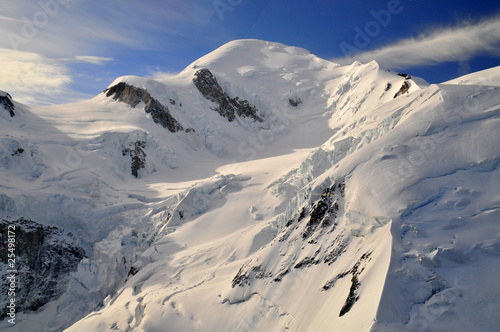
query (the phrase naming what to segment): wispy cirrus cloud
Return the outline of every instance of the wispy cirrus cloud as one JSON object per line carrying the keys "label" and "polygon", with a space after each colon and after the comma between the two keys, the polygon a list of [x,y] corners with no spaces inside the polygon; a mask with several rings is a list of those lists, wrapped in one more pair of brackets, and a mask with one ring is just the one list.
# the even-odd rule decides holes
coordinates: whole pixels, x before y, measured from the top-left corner
{"label": "wispy cirrus cloud", "polygon": [[332,59],[332,61],[341,64],[349,64],[356,60],[362,62],[368,62],[374,60],[385,67],[397,69],[424,66],[429,66],[447,62],[458,62],[463,63],[475,56],[482,54],[496,55],[500,54],[500,16],[473,23],[464,23],[458,26],[440,29],[432,31],[415,38],[402,39],[394,44],[372,50],[341,58]]}
{"label": "wispy cirrus cloud", "polygon": [[68,57],[83,52],[93,54],[105,49],[118,45],[135,49],[157,49],[158,36],[168,37],[169,36],[180,37],[190,35],[194,26],[202,26],[208,24],[211,17],[215,15],[210,5],[201,5],[197,2],[174,0],[165,1],[151,0],[145,2],[134,0],[111,0],[107,1],[91,0],[45,1],[17,0],[12,2],[4,1],[0,3],[0,47],[38,53],[48,56]]}
{"label": "wispy cirrus cloud", "polygon": [[116,60],[110,57],[88,56],[76,56],[72,59],[69,59],[69,61],[75,61],[84,62],[96,65],[102,65],[108,62],[114,61]]}

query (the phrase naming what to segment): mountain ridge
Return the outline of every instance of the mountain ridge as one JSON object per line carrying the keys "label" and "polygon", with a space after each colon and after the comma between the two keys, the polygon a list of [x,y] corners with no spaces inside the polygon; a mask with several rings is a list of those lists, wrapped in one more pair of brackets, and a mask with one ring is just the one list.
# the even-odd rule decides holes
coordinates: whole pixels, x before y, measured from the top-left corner
{"label": "mountain ridge", "polygon": [[[35,313],[19,313],[16,328],[33,332],[43,325],[49,330],[162,330],[167,326],[173,331],[200,330],[327,330],[331,325],[347,331],[422,331],[472,325],[490,331],[499,322],[473,310],[480,301],[493,312],[500,303],[485,292],[495,293],[499,241],[494,229],[498,215],[498,123],[500,99],[497,86],[445,84],[431,85],[420,79],[391,73],[373,62],[340,67],[305,50],[259,40],[238,40],[227,44],[191,64],[177,76],[159,80],[129,76],[117,78],[104,92],[88,101],[69,105],[25,108],[13,118],[5,117],[0,124],[3,132],[0,143],[1,217],[9,222],[24,217],[45,226],[56,226],[75,235],[87,255],[69,275],[67,290]],[[154,111],[146,111],[152,99],[186,130],[171,130],[155,120]],[[248,102],[255,117],[236,113],[228,118],[221,114],[221,97],[227,105],[236,100]],[[217,98],[207,99],[193,81],[202,70],[210,71]],[[113,88],[121,84],[132,92],[122,99]],[[472,77],[478,83],[483,72]],[[486,273],[475,277],[477,268]],[[479,285],[491,284],[489,291]]]}

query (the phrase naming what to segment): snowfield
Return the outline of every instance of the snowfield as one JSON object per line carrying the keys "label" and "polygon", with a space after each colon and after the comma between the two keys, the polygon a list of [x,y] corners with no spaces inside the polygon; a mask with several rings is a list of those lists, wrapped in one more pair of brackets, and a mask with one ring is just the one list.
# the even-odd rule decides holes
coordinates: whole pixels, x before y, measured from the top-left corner
{"label": "snowfield", "polygon": [[[238,40],[227,44],[191,64],[178,75],[161,81],[133,76],[119,77],[105,92],[87,101],[67,105],[28,107],[13,101],[15,116],[0,101],[0,218],[10,222],[24,218],[71,233],[86,255],[66,281],[64,294],[51,299],[36,311],[18,312],[14,327],[4,318],[0,327],[13,331],[462,331],[496,331],[500,322],[500,168],[500,66],[441,84],[430,85],[422,79],[388,71],[374,62],[341,66],[319,58],[303,49],[257,40]],[[192,81],[206,68],[217,82],[205,80],[204,92]],[[173,121],[181,125],[175,130],[165,125]],[[2,275],[8,266],[2,261]]]}

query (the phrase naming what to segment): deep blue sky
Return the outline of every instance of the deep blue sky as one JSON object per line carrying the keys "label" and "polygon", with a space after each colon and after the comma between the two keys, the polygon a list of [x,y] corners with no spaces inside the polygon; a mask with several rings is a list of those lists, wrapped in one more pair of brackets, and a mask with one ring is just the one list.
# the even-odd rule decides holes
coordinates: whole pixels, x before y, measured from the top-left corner
{"label": "deep blue sky", "polygon": [[[322,58],[348,63],[354,59],[341,60],[344,56],[342,45],[349,45],[364,53],[362,61],[375,57],[383,66],[422,77],[432,83],[439,83],[467,73],[500,65],[500,1],[431,1],[405,0],[361,1],[333,1],[211,0],[206,1],[196,0],[110,0],[105,2],[96,0],[43,0],[49,7],[40,6],[39,1],[19,0],[0,3],[0,29],[7,32],[0,37],[0,68],[9,74],[0,80],[0,89],[14,92],[21,101],[37,103],[62,102],[87,98],[102,91],[118,76],[127,75],[151,76],[158,72],[177,73],[197,59],[233,39],[252,38],[274,41],[305,48]],[[377,23],[374,13],[390,13],[384,24]],[[373,52],[390,46],[394,47],[378,59]],[[36,31],[27,34],[26,21],[35,24]],[[364,35],[363,44],[355,42],[360,30]],[[413,37],[414,52],[404,45]],[[429,46],[425,41],[433,38],[438,41]]]}

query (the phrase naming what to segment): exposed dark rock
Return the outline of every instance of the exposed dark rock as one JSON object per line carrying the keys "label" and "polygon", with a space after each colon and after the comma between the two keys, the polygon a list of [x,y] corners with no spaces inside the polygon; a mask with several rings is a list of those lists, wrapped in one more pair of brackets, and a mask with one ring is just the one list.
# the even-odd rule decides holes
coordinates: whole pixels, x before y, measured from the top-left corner
{"label": "exposed dark rock", "polygon": [[127,104],[135,108],[141,101],[147,100],[151,97],[147,90],[129,85],[123,82],[121,82],[105,90],[104,93],[106,93],[106,97],[111,97],[112,95],[114,100],[118,100]]}
{"label": "exposed dark rock", "polygon": [[306,216],[306,207],[303,207],[301,210],[301,211],[298,218],[298,222],[299,222],[305,218]]}
{"label": "exposed dark rock", "polygon": [[237,115],[241,117],[249,117],[257,121],[262,122],[263,120],[258,114],[258,109],[247,101],[248,100],[239,99],[239,97],[231,98],[225,93],[215,77],[208,69],[201,69],[196,72],[193,81],[195,85],[205,98],[219,105],[218,109],[213,109],[216,111],[222,116],[226,118],[231,122],[234,121]]}
{"label": "exposed dark rock", "polygon": [[[232,287],[238,286],[245,287],[260,278],[272,278],[272,282],[279,282],[283,279],[294,269],[306,269],[321,263],[326,264],[331,264],[341,255],[345,252],[349,241],[344,239],[343,235],[339,235],[325,250],[318,245],[320,236],[328,236],[328,233],[334,230],[336,226],[337,213],[340,209],[339,203],[343,204],[342,198],[345,194],[346,187],[343,182],[333,184],[322,192],[319,199],[310,205],[306,204],[289,220],[286,223],[278,236],[274,240],[288,247],[301,246],[303,250],[306,245],[315,245],[317,249],[314,254],[303,258],[299,261],[297,256],[289,253],[285,250],[280,250],[280,256],[286,256],[278,269],[264,269],[261,265],[255,266],[250,266],[250,261],[243,264],[238,272],[232,281]],[[334,225],[327,229],[327,226],[334,224]],[[272,247],[273,242],[269,243]],[[346,274],[350,273],[351,269]]]}
{"label": "exposed dark rock", "polygon": [[368,260],[371,253],[366,253],[362,255],[362,256],[350,270],[340,273],[326,283],[322,288],[323,291],[326,291],[334,287],[337,281],[345,277],[350,274],[352,275],[351,280],[351,284],[350,288],[349,293],[343,306],[338,316],[341,317],[351,310],[354,305],[359,298],[357,291],[360,285],[359,279],[359,275],[364,271],[364,267],[360,268],[361,264],[365,261]]}
{"label": "exposed dark rock", "polygon": [[[361,264],[365,261],[369,259],[371,252],[367,252],[361,256],[361,257],[352,268],[351,270],[341,275],[338,275],[335,280],[337,280],[341,277],[342,278],[351,272],[352,276],[351,281],[351,285],[348,296],[338,316],[341,317],[351,310],[355,303],[359,298],[357,291],[360,284],[359,279],[359,275],[364,271],[364,267],[361,268]],[[322,288],[325,290],[326,285]],[[330,287],[334,286],[332,284]]]}
{"label": "exposed dark rock", "polygon": [[298,98],[289,98],[289,104],[293,107],[298,107],[301,103],[302,105],[302,101],[301,99],[297,97]]}
{"label": "exposed dark rock", "polygon": [[123,82],[121,82],[109,88],[104,91],[107,97],[113,96],[113,100],[118,100],[127,104],[135,108],[141,101],[145,103],[144,111],[152,116],[154,122],[159,124],[170,131],[175,132],[183,130],[182,126],[171,114],[168,108],[160,103],[158,100],[154,99],[146,89],[134,87]]}
{"label": "exposed dark rock", "polygon": [[338,186],[339,191],[341,195],[341,197],[345,197],[345,183],[339,183]]}
{"label": "exposed dark rock", "polygon": [[[232,289],[236,286],[240,286],[249,285],[252,279],[262,279],[267,277],[271,277],[272,273],[268,273],[260,266],[262,265],[252,266],[248,272],[245,272],[249,266],[251,260],[242,265],[238,272],[232,281]],[[287,273],[287,270],[283,275]]]}
{"label": "exposed dark rock", "polygon": [[233,279],[231,284],[233,289],[236,285],[241,286],[242,286],[246,284],[249,285],[248,278],[249,280],[249,276],[245,273],[245,269],[246,269],[250,262],[249,260],[248,262],[247,262],[241,266],[238,272]]}
{"label": "exposed dark rock", "polygon": [[399,72],[396,74],[403,77],[406,79],[411,79],[411,75],[405,73]]}
{"label": "exposed dark rock", "polygon": [[351,271],[345,271],[347,272],[340,273],[335,277],[327,282],[322,288],[323,291],[326,291],[334,287],[335,284],[338,280],[343,278],[348,275]]}
{"label": "exposed dark rock", "polygon": [[315,260],[314,257],[307,257],[305,258],[294,266],[295,269],[299,269],[303,267],[312,265],[317,263],[319,262]]}
{"label": "exposed dark rock", "polygon": [[359,283],[358,279],[357,274],[353,274],[352,278],[351,279],[351,285],[349,293],[347,298],[339,314],[339,318],[340,317],[344,315],[351,310],[356,301],[360,298],[357,294],[357,288],[359,287]]}
{"label": "exposed dark rock", "polygon": [[324,263],[326,263],[330,265],[336,261],[346,250],[346,248],[349,243],[349,241],[345,240],[340,236],[338,236],[332,243],[331,245],[332,249],[326,253],[323,259]]}
{"label": "exposed dark rock", "polygon": [[122,147],[122,155],[124,156],[129,155],[131,158],[131,172],[134,177],[139,178],[139,170],[145,168],[146,164],[146,153],[143,151],[146,147],[146,142],[142,141],[137,141],[130,144],[128,148]]}
{"label": "exposed dark rock", "polygon": [[399,96],[409,92],[409,83],[405,80],[402,85],[399,91],[395,94],[394,98],[398,97]]}
{"label": "exposed dark rock", "polygon": [[390,90],[392,87],[392,85],[389,81],[386,85],[384,92],[385,90],[386,92]]}
{"label": "exposed dark rock", "polygon": [[289,227],[291,226],[299,223],[307,216],[308,212],[307,206],[303,206],[299,214],[296,214],[293,218],[293,219],[288,220],[281,232],[282,232],[283,235],[279,238],[279,242],[283,242],[289,239],[290,235],[294,232],[295,227]]}
{"label": "exposed dark rock", "polygon": [[255,278],[260,279],[264,277],[264,272],[265,272],[260,265],[258,266],[256,266],[252,267],[251,271],[252,271]]}
{"label": "exposed dark rock", "polygon": [[2,105],[7,111],[11,117],[14,117],[15,116],[14,109],[15,111],[15,107],[12,101],[12,97],[7,93],[0,92],[0,105]]}
{"label": "exposed dark rock", "polygon": [[368,260],[372,252],[367,252],[361,256],[361,257],[351,269],[347,271],[338,274],[333,278],[326,283],[322,288],[323,291],[326,291],[334,287],[336,282],[350,274],[352,274],[350,291],[342,309],[341,308],[340,316],[342,316],[350,310],[354,304],[359,298],[357,295],[357,290],[360,284],[359,279],[359,275],[364,271],[364,267],[361,268],[361,264]]}
{"label": "exposed dark rock", "polygon": [[22,154],[25,150],[23,148],[19,148],[15,150],[12,154],[12,156],[17,156]]}
{"label": "exposed dark rock", "polygon": [[133,276],[137,274],[139,272],[139,268],[137,268],[133,266],[131,266],[129,272],[128,271],[128,276]]}
{"label": "exposed dark rock", "polygon": [[273,281],[276,282],[280,282],[282,280],[283,276],[284,276],[289,273],[289,270],[288,269],[284,269],[277,273],[278,274],[274,277]]}
{"label": "exposed dark rock", "polygon": [[[8,270],[17,270],[16,277],[17,284],[15,298],[18,312],[35,311],[44,305],[60,296],[65,290],[70,278],[70,273],[76,270],[79,263],[85,256],[84,250],[78,246],[77,241],[73,235],[55,227],[46,226],[29,220],[21,219],[14,221],[0,220],[0,251],[3,257],[0,262],[1,280],[4,281]],[[9,286],[5,281],[0,285],[0,316],[5,317],[6,304]],[[9,234],[15,239],[15,249],[7,247]],[[7,254],[15,254],[15,262],[12,266],[8,266]]]}
{"label": "exposed dark rock", "polygon": [[[320,200],[313,204],[312,206],[309,220],[306,225],[306,228],[302,235],[304,239],[308,237],[315,231],[317,226],[319,225],[323,228],[327,227],[333,223],[337,216],[337,211],[339,210],[339,206],[336,201],[338,196],[334,194],[337,188],[337,185],[333,184],[330,188],[325,189],[321,196]],[[338,187],[341,196],[343,197],[345,189],[345,184],[339,184]]]}
{"label": "exposed dark rock", "polygon": [[312,210],[310,216],[310,218],[307,224],[305,232],[303,233],[303,237],[305,238],[309,236],[312,231],[314,230],[315,226],[319,224],[328,210],[329,206],[325,199],[321,199],[312,206]]}

